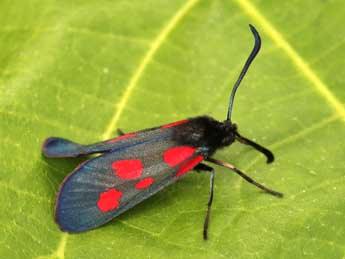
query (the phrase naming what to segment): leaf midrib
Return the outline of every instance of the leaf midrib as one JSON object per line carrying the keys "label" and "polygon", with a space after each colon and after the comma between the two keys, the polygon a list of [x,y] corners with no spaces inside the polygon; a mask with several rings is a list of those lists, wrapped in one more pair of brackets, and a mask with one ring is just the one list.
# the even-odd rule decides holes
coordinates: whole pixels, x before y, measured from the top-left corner
{"label": "leaf midrib", "polygon": [[[186,4],[181,7],[174,15],[170,21],[161,29],[157,36],[152,42],[149,49],[143,57],[139,64],[137,68],[130,79],[128,84],[125,88],[125,91],[116,107],[117,108],[103,134],[102,135],[103,139],[109,139],[112,135],[116,127],[118,121],[126,105],[133,90],[136,86],[147,66],[150,62],[155,54],[171,32],[185,16],[200,0],[189,0]],[[50,255],[45,256],[41,256],[38,258],[45,258],[56,257],[60,259],[64,259],[65,251],[68,239],[68,233],[63,233],[61,238],[57,247]]]}

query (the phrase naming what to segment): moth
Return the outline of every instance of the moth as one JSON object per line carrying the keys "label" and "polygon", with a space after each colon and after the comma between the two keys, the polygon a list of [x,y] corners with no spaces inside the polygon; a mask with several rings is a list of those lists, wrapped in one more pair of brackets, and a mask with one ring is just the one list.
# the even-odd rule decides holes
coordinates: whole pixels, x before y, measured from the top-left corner
{"label": "moth", "polygon": [[225,121],[219,121],[208,116],[201,116],[187,119],[144,130],[129,133],[125,133],[119,130],[119,136],[115,138],[101,142],[88,145],[79,144],[63,138],[51,137],[44,142],[42,150],[44,155],[50,158],[86,156],[92,154],[101,154],[91,158],[81,164],[63,180],[57,195],[55,211],[55,219],[61,230],[73,233],[87,231],[99,227],[178,180],[191,170],[206,172],[210,173],[210,184],[209,195],[203,229],[203,239],[208,239],[208,228],[213,197],[215,169],[208,164],[215,164],[230,169],[258,188],[274,196],[283,197],[282,193],[270,189],[256,182],[240,170],[231,164],[215,159],[213,156],[218,149],[231,145],[235,141],[252,147],[266,156],[268,164],[274,161],[273,153],[266,148],[241,135],[236,124],[232,122],[231,117],[235,94],[250,65],[260,50],[261,40],[258,32],[253,26],[249,25],[255,40],[254,46],[231,92],[227,115]]}

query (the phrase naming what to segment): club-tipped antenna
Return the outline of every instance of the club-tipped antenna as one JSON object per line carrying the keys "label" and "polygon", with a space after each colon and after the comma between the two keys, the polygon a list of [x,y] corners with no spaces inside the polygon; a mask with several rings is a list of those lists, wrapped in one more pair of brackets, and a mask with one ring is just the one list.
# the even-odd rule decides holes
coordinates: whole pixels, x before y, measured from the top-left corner
{"label": "club-tipped antenna", "polygon": [[250,54],[233,88],[231,93],[228,110],[227,116],[227,120],[231,122],[231,116],[234,99],[236,92],[250,65],[258,53],[260,49],[261,45],[261,39],[259,34],[253,25],[249,24],[249,26],[253,34],[255,39],[255,43],[253,49]]}

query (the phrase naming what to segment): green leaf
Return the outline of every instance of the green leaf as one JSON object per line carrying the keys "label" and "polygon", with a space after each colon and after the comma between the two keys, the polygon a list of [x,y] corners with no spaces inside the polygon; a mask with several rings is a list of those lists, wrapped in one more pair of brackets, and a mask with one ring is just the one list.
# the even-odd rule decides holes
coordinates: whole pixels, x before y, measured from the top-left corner
{"label": "green leaf", "polygon": [[[342,258],[345,252],[344,160],[345,152],[344,129],[345,109],[344,72],[344,35],[341,30],[345,15],[345,6],[343,1],[212,1],[191,0],[187,1],[4,1],[0,3],[1,38],[0,69],[1,162],[0,187],[0,258],[272,258]],[[255,24],[263,40],[262,51],[255,61],[236,96],[233,118],[242,134],[272,149],[276,157],[276,163],[267,166],[263,157],[254,150],[237,143],[217,153],[216,158],[233,163],[259,182],[284,193],[285,197],[280,199],[264,194],[228,170],[216,167],[215,195],[208,242],[202,241],[202,228],[208,194],[209,175],[190,173],[177,183],[120,216],[102,228],[82,234],[69,235],[61,232],[53,219],[56,192],[61,181],[82,159],[47,159],[41,156],[41,144],[47,136],[61,136],[83,143],[95,142],[114,136],[117,126],[128,132],[208,113],[221,121],[225,118],[230,90],[253,45],[253,39],[247,23]]]}

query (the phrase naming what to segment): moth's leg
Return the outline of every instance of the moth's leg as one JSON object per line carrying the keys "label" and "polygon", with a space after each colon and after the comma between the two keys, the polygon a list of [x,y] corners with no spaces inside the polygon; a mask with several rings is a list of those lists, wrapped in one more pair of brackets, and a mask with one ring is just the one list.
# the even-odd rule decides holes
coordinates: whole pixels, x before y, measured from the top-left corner
{"label": "moth's leg", "polygon": [[281,193],[268,188],[261,184],[257,182],[244,173],[240,170],[234,166],[226,162],[222,161],[212,158],[207,158],[207,161],[211,162],[218,165],[225,167],[233,171],[239,175],[243,178],[248,182],[254,185],[264,191],[268,193],[277,197],[282,198],[283,196],[283,194]]}
{"label": "moth's leg", "polygon": [[119,136],[122,136],[126,134],[124,131],[119,128],[117,128],[117,132]]}
{"label": "moth's leg", "polygon": [[210,182],[209,199],[208,199],[206,215],[204,222],[203,236],[204,240],[207,240],[208,236],[208,229],[210,214],[212,204],[213,200],[214,184],[214,169],[211,167],[205,164],[199,163],[194,169],[194,170],[199,171],[205,171],[210,172]]}
{"label": "moth's leg", "polygon": [[270,163],[274,161],[274,156],[272,152],[266,148],[246,138],[242,136],[237,132],[236,133],[236,138],[240,143],[252,146],[254,148],[265,155],[267,159],[267,163]]}

